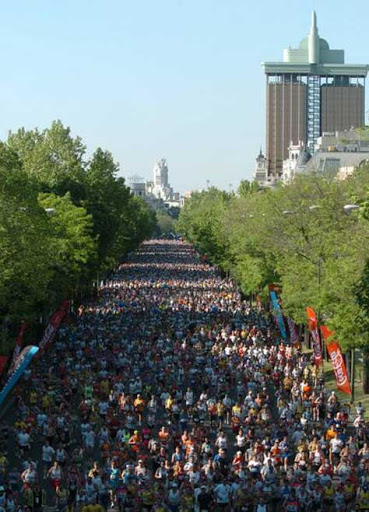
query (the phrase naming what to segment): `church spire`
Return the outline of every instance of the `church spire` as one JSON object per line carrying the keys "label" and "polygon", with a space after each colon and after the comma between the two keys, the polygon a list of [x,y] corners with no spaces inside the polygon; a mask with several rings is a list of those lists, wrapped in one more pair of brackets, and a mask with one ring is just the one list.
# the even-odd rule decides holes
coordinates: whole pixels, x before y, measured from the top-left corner
{"label": "church spire", "polygon": [[314,11],[312,11],[312,29],[315,29],[317,32],[317,21],[316,12]]}
{"label": "church spire", "polygon": [[312,22],[308,40],[309,40],[308,48],[309,60],[309,64],[319,64],[319,60],[320,40],[318,32],[316,12],[314,10],[312,13]]}

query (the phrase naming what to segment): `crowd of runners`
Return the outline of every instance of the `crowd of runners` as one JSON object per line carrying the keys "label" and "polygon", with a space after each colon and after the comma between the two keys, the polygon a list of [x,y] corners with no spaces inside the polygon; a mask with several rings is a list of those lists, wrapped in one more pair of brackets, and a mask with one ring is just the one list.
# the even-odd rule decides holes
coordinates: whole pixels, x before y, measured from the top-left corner
{"label": "crowd of runners", "polygon": [[357,403],[350,423],[346,404],[340,403],[335,393],[326,393],[319,373],[308,355],[280,341],[271,322],[243,301],[234,283],[221,277],[217,270],[202,261],[190,245],[182,242],[154,240],[143,244],[100,288],[97,300],[84,304],[78,317],[69,320],[50,349],[25,375],[16,392],[16,402],[3,422],[9,425],[8,439],[2,439],[0,458],[0,512],[37,511],[53,506],[62,511],[101,512],[112,509],[123,512],[146,511],[199,512],[225,510],[239,512],[288,512],[369,510],[369,431],[363,407]]}

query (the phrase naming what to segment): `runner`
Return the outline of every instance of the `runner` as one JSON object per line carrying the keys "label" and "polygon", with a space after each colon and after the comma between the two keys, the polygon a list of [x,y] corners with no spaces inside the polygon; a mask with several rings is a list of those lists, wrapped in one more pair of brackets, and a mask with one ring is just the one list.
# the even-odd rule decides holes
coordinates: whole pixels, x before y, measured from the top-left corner
{"label": "runner", "polygon": [[369,500],[369,430],[362,404],[357,405],[353,425],[348,423],[348,410],[335,393],[325,394],[318,370],[306,355],[280,341],[268,316],[261,317],[244,301],[232,280],[222,278],[216,269],[204,263],[190,245],[179,241],[153,240],[144,244],[101,284],[97,299],[83,304],[78,317],[70,319],[46,354],[34,365],[28,379],[18,387],[15,428],[8,441],[19,448],[16,454],[9,450],[0,456],[0,506],[7,512],[55,503],[60,510],[95,512],[112,507],[118,510],[208,511],[228,509],[237,512],[332,510],[338,512],[367,509]]}

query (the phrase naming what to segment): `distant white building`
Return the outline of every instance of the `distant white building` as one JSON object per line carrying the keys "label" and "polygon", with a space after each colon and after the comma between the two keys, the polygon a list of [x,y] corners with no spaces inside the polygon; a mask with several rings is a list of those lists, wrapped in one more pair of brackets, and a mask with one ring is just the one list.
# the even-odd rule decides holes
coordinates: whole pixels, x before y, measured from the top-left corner
{"label": "distant white building", "polygon": [[328,173],[338,179],[345,179],[353,173],[356,168],[369,161],[369,141],[367,137],[354,128],[350,130],[335,132],[324,132],[317,140],[317,145],[316,152],[312,156],[302,143],[295,145],[290,144],[288,157],[283,163],[283,168],[282,181],[287,184],[290,183],[297,174],[306,172]]}
{"label": "distant white building", "polygon": [[161,158],[154,166],[153,173],[153,181],[147,181],[137,175],[128,178],[128,184],[133,193],[137,196],[143,197],[147,203],[155,209],[159,209],[167,207],[180,207],[184,204],[178,192],[174,192],[169,183],[169,172],[166,160]]}
{"label": "distant white building", "polygon": [[302,141],[295,145],[291,142],[288,148],[288,157],[283,163],[282,181],[287,184],[292,182],[296,174],[303,172],[307,164],[311,157],[309,152]]}
{"label": "distant white building", "polygon": [[255,168],[253,178],[258,184],[260,188],[270,187],[274,185],[274,179],[270,174],[268,177],[268,170],[267,161],[261,148],[258,157],[257,155]]}
{"label": "distant white building", "polygon": [[170,193],[171,189],[168,182],[168,168],[167,163],[165,159],[160,159],[154,166],[153,172],[154,182],[154,188],[153,192],[154,194],[162,197]]}
{"label": "distant white building", "polygon": [[178,202],[180,197],[179,193],[175,193],[169,183],[168,176],[169,173],[167,163],[165,159],[161,159],[154,165],[153,174],[153,182],[147,182],[147,192],[151,194],[157,198],[169,203]]}
{"label": "distant white building", "polygon": [[136,174],[137,175],[130,176],[127,181],[127,183],[129,187],[134,195],[140,197],[145,198],[146,194],[146,183],[145,179],[140,176]]}
{"label": "distant white building", "polygon": [[369,161],[369,141],[367,135],[362,133],[356,129],[333,132],[325,132],[317,140],[318,147],[317,151],[306,165],[305,172],[321,172],[336,175],[337,179],[345,179],[353,173],[356,168]]}

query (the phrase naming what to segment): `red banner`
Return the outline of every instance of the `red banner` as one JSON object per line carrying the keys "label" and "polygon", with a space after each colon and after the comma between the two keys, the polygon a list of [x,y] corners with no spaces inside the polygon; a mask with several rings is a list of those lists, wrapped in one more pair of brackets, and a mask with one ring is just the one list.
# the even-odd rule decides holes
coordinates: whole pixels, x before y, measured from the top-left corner
{"label": "red banner", "polygon": [[8,356],[2,356],[4,355],[0,356],[0,377],[4,371],[5,368],[9,358]]}
{"label": "red banner", "polygon": [[326,342],[327,350],[331,359],[336,380],[337,388],[343,392],[347,394],[351,395],[351,389],[349,380],[342,352],[340,348],[339,343],[331,339],[334,334],[329,328],[325,326],[321,326],[321,332],[323,337]]}
{"label": "red banner", "polygon": [[19,330],[14,351],[13,354],[10,367],[8,373],[11,373],[13,370],[20,353],[22,348],[23,342],[23,336],[28,326],[28,324],[27,324],[22,321]]}
{"label": "red banner", "polygon": [[45,331],[44,335],[39,344],[39,351],[36,357],[40,357],[42,354],[48,347],[52,342],[58,330],[60,325],[65,317],[68,313],[70,305],[70,300],[64,300],[61,304],[58,310],[52,316],[48,325]]}
{"label": "red banner", "polygon": [[320,366],[323,364],[323,360],[321,342],[319,334],[318,325],[318,321],[315,313],[313,309],[307,306],[306,311],[308,319],[309,328],[311,332],[313,343],[314,363],[315,361],[316,366]]}

